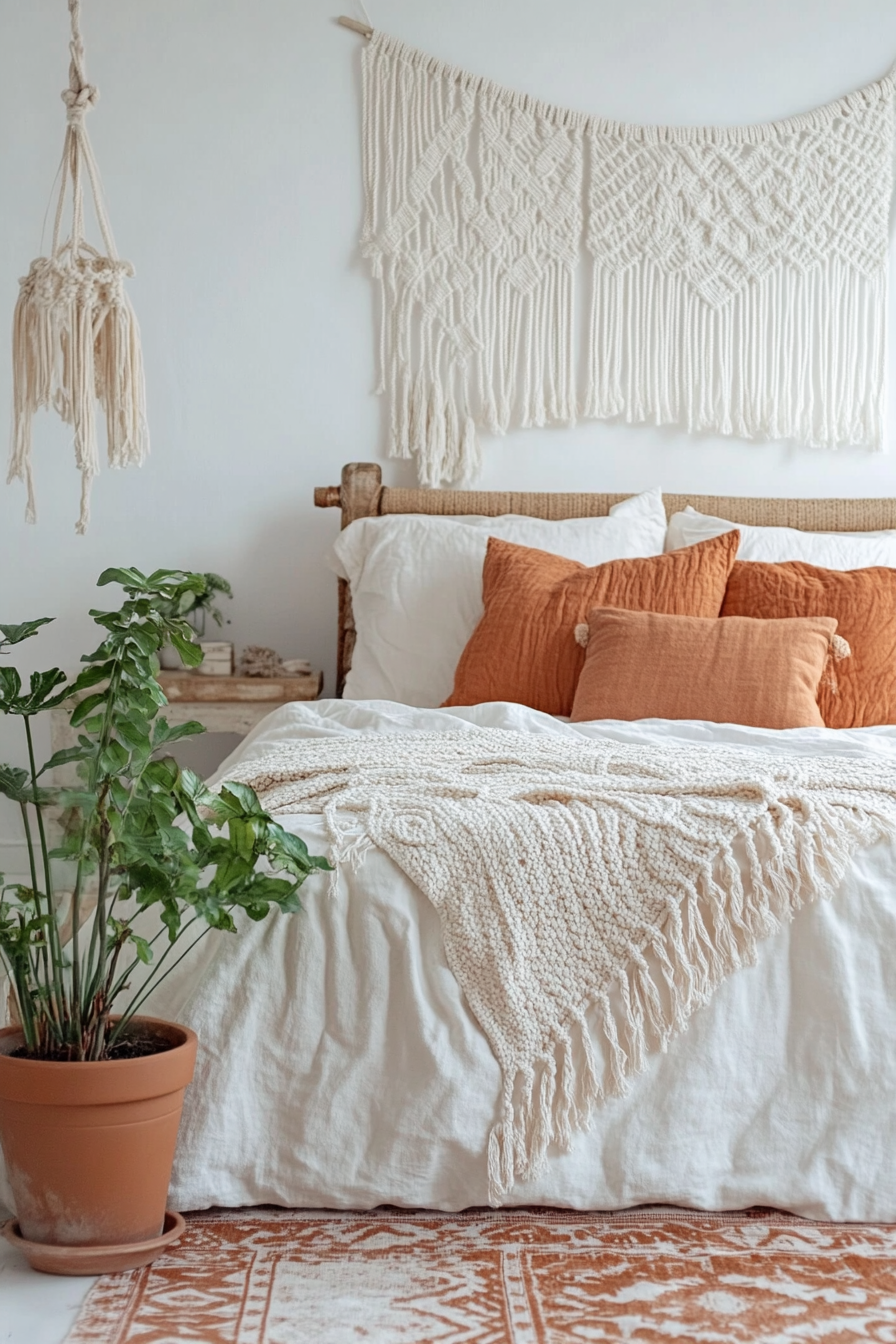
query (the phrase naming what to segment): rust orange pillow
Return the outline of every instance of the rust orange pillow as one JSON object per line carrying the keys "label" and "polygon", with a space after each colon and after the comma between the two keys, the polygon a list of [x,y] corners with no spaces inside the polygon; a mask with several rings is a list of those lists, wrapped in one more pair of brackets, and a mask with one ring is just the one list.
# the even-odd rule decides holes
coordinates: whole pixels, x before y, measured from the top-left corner
{"label": "rust orange pillow", "polygon": [[614,560],[592,567],[548,553],[490,537],[483,570],[483,615],[458,662],[453,692],[444,705],[457,706],[504,700],[520,703],[553,715],[570,715],[585,655],[575,636],[575,629],[594,607],[606,606],[703,617],[718,617],[740,536],[733,531],[689,547],[654,557]]}
{"label": "rust orange pillow", "polygon": [[877,567],[848,571],[833,571],[801,562],[776,563],[738,562],[733,566],[722,610],[722,617],[742,616],[766,619],[824,615],[838,620],[837,631],[850,645],[852,656],[836,666],[836,688],[822,683],[817,701],[826,726],[839,728],[858,727],[896,722],[896,569]]}
{"label": "rust orange pillow", "polygon": [[693,719],[777,729],[825,726],[815,698],[826,668],[838,622],[831,618],[819,617],[764,620],[738,617],[722,620],[601,608],[591,611],[586,628],[587,650],[572,709],[572,721],[600,719]]}

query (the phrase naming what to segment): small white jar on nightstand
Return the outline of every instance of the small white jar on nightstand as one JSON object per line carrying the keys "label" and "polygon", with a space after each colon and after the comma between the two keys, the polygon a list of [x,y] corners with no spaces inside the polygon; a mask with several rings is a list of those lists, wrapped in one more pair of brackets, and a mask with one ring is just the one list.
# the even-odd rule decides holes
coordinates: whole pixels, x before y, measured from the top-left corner
{"label": "small white jar on nightstand", "polygon": [[198,674],[220,676],[229,676],[233,675],[234,659],[234,647],[231,642],[215,641],[199,641],[204,656],[203,661],[195,670]]}

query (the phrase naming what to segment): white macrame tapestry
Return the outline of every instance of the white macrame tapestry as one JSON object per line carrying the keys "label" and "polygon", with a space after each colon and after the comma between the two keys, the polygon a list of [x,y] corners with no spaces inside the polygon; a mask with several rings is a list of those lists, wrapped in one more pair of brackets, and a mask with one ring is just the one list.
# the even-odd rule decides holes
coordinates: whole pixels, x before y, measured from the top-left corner
{"label": "white macrame tapestry", "polygon": [[[753,438],[791,439],[810,446],[883,448],[887,248],[894,147],[894,73],[817,110],[774,123],[737,128],[675,128],[626,125],[557,108],[456,69],[374,31],[363,55],[365,215],[361,246],[381,287],[381,388],[391,401],[391,453],[417,459],[420,480],[428,486],[475,475],[479,462],[476,432],[617,417]],[[578,285],[588,291],[587,349],[581,350],[575,302]]]}
{"label": "white macrame tapestry", "polygon": [[[101,403],[106,417],[108,462],[114,467],[141,465],[149,449],[141,344],[137,320],[124,289],[124,278],[134,274],[131,263],[119,259],[104,206],[98,170],[85,125],[85,115],[98,99],[98,90],[87,82],[80,26],[80,0],[68,0],[72,26],[70,84],[61,94],[67,109],[67,124],[50,256],[37,258],[21,283],[13,326],[13,431],[8,480],[23,479],[27,488],[27,521],[36,521],[32,458],[32,420],[38,408],[53,408],[74,431],[75,460],[82,477],[81,506],[76,532],[83,534],[89,524],[91,483],[100,470],[95,403]],[[84,234],[83,176],[87,175],[106,255],[87,244]],[[62,239],[63,216],[70,192],[72,214],[69,238]]]}

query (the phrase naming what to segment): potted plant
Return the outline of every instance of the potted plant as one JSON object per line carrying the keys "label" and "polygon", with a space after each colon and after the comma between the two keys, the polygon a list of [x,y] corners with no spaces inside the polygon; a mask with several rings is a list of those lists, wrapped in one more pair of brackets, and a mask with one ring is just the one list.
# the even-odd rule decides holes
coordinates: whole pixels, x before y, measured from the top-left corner
{"label": "potted plant", "polygon": [[[226,641],[205,641],[207,619],[210,615],[218,627],[228,623],[215,601],[220,594],[232,599],[231,585],[221,576],[211,572],[189,575],[192,585],[180,596],[181,609],[171,613],[189,621],[198,639],[204,655],[201,670],[213,675],[218,674],[229,675],[233,669],[233,644]],[[172,670],[181,667],[182,661],[177,649],[169,643],[160,650],[160,660],[162,667]]]}
{"label": "potted plant", "polygon": [[[0,664],[0,712],[22,719],[29,767],[0,766],[0,792],[20,808],[30,860],[29,881],[0,885],[0,958],[8,976],[17,1024],[0,1030],[0,1135],[18,1220],[6,1230],[37,1267],[65,1273],[98,1272],[144,1264],[177,1232],[179,1215],[166,1215],[165,1204],[184,1089],[192,1077],[197,1043],[189,1029],[139,1015],[148,994],[210,929],[234,932],[236,910],[260,921],[273,909],[292,913],[300,908],[299,889],[310,872],[330,866],[265,813],[252,789],[233,782],[214,794],[193,774],[162,754],[174,740],[204,731],[196,722],[172,728],[160,712],[167,701],[156,678],[158,649],[170,641],[187,666],[196,666],[203,656],[182,613],[205,577],[177,571],[109,569],[98,584],[120,583],[127,596],[119,610],[91,612],[104,637],[71,683],[60,669],[34,673],[26,690],[15,667]],[[39,769],[35,756],[32,725],[35,715],[71,699],[77,745],[58,752]],[[47,619],[0,627],[0,654],[36,634]],[[68,911],[54,888],[54,860],[66,860],[74,874]],[[46,771],[74,764],[79,781],[74,788],[47,787]],[[53,848],[48,830],[54,817],[62,823],[62,840]]]}

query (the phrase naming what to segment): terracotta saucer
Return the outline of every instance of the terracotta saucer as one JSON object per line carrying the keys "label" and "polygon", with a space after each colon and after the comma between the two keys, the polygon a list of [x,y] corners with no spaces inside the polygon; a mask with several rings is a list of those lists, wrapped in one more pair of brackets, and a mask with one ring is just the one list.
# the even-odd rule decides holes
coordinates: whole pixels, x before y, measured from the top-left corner
{"label": "terracotta saucer", "polygon": [[32,1268],[41,1272],[59,1275],[84,1276],[121,1272],[139,1268],[151,1262],[180,1238],[185,1230],[185,1221],[180,1213],[168,1211],[165,1215],[164,1228],[160,1236],[143,1242],[107,1246],[73,1245],[53,1245],[29,1241],[21,1236],[18,1222],[12,1219],[3,1226],[3,1236],[24,1254]]}

